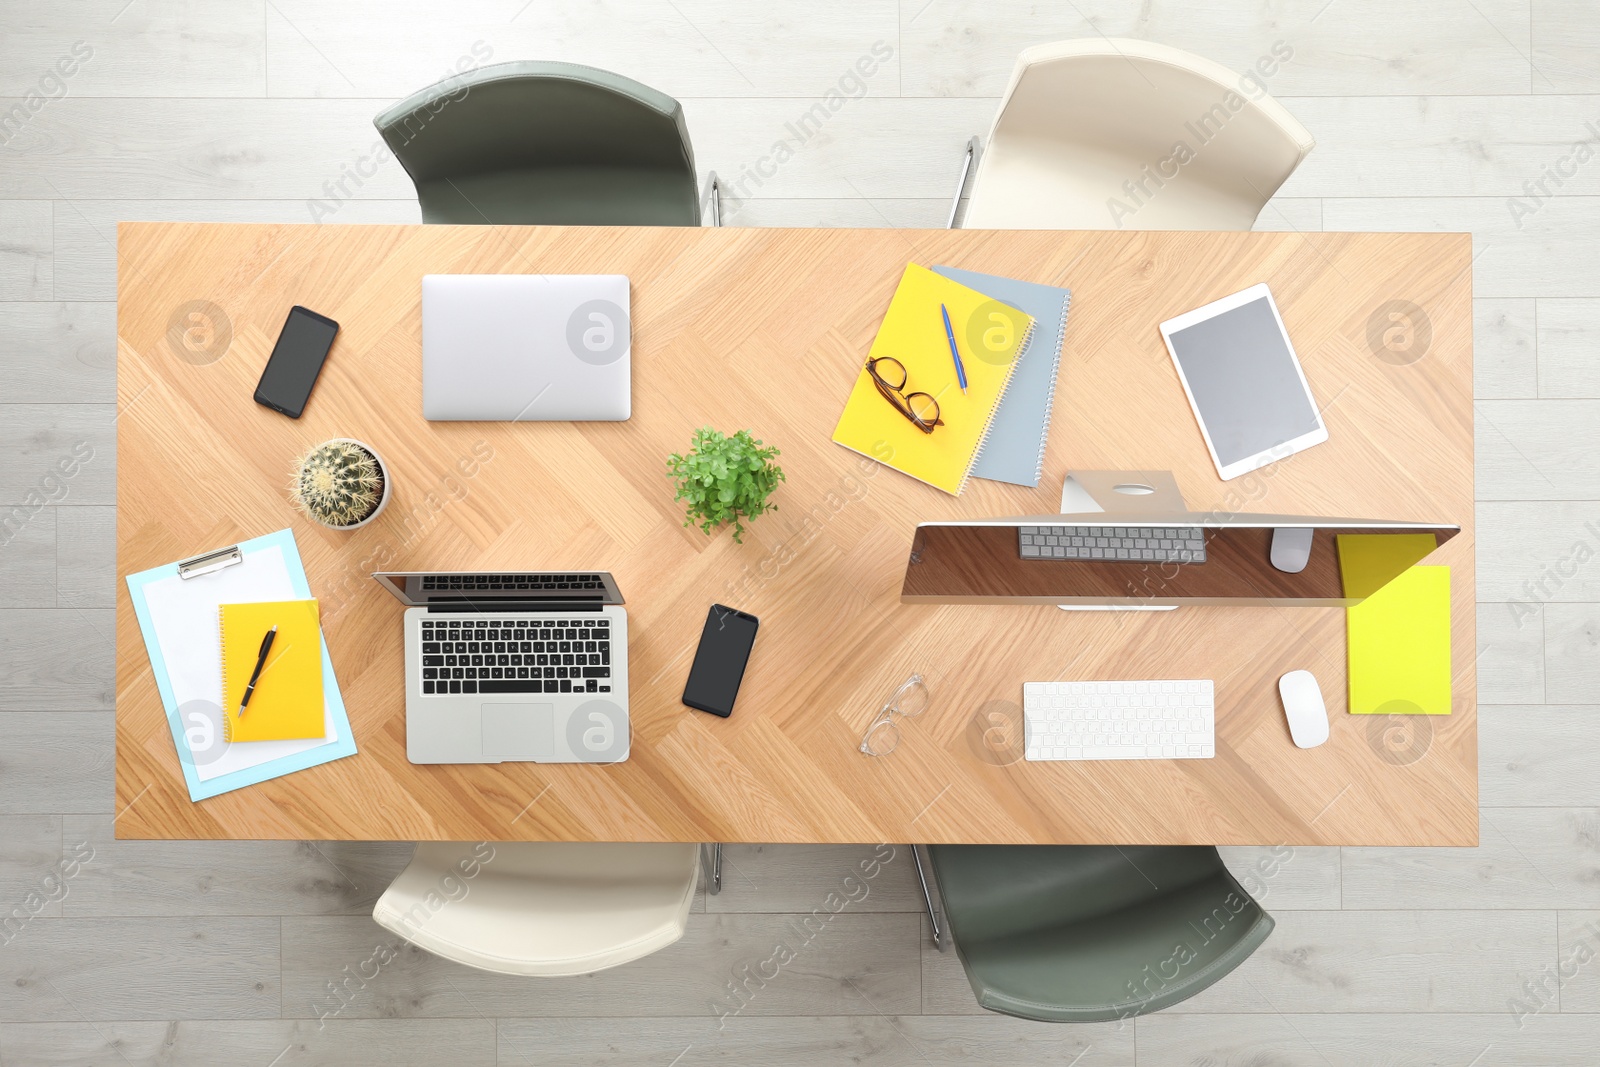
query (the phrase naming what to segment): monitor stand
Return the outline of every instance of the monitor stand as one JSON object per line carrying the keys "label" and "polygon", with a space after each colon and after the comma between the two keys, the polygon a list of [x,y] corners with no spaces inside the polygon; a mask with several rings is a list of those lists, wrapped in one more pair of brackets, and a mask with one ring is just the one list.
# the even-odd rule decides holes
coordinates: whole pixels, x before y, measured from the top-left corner
{"label": "monitor stand", "polygon": [[[1060,504],[1061,514],[1092,516],[1097,519],[1125,517],[1136,523],[1141,517],[1159,514],[1169,521],[1172,514],[1187,512],[1187,505],[1170,471],[1069,471],[1064,481]],[[1093,605],[1063,604],[1057,606],[1066,611],[1169,611],[1177,609],[1175,605]]]}

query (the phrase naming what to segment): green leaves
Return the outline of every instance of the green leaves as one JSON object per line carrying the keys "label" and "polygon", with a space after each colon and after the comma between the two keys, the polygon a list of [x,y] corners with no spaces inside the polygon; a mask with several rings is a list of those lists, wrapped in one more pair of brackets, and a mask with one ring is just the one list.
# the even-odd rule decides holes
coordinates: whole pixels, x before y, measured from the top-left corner
{"label": "green leaves", "polygon": [[776,447],[766,448],[745,429],[728,436],[708,426],[695,431],[689,453],[671,455],[666,465],[678,488],[674,499],[688,502],[685,526],[698,525],[708,536],[720,526],[732,521],[734,542],[742,544],[743,516],[752,518],[777,507],[767,502],[778,482],[786,480],[783,472],[771,459],[781,453]]}

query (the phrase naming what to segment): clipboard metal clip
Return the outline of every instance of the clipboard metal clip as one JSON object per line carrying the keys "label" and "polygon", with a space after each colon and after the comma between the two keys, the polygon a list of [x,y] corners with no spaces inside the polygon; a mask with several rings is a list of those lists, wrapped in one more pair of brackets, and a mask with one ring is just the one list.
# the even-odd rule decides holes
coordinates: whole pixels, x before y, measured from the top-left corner
{"label": "clipboard metal clip", "polygon": [[243,562],[243,557],[239,547],[235,545],[182,561],[177,564],[177,573],[180,578],[185,580],[211,573]]}

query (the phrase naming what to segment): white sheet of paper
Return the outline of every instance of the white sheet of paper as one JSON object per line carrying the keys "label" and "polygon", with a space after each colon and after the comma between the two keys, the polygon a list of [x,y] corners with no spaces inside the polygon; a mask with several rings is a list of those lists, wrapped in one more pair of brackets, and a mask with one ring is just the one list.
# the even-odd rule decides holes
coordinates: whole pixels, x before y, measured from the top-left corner
{"label": "white sheet of paper", "polygon": [[[166,667],[175,704],[181,711],[190,701],[205,701],[220,709],[222,680],[219,608],[222,604],[298,600],[281,548],[275,546],[248,554],[243,562],[209,574],[186,580],[175,575],[145,585],[146,603]],[[324,738],[230,743],[214,759],[193,759],[198,778],[203,781],[337,741],[335,717],[324,700]],[[184,724],[186,736],[207,737],[213,728],[204,717],[191,712]]]}

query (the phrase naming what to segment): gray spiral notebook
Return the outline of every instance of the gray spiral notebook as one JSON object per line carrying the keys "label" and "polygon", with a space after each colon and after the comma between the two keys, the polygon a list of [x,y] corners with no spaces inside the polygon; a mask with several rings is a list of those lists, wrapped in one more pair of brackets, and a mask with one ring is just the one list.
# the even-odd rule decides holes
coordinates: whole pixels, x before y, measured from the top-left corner
{"label": "gray spiral notebook", "polygon": [[994,413],[985,446],[970,471],[971,476],[1037,488],[1040,479],[1071,294],[1067,289],[936,265],[933,271],[1032,316],[1036,323],[1033,340],[1020,358],[1009,385]]}

